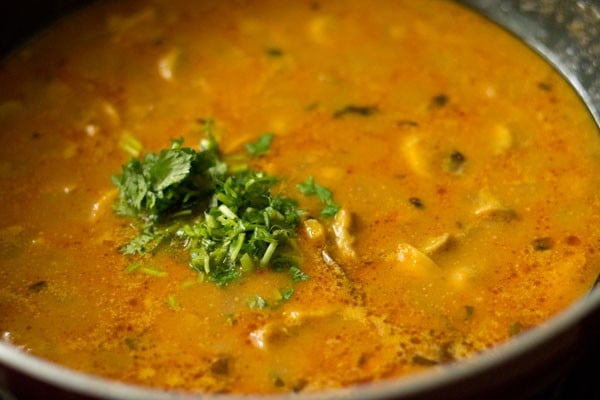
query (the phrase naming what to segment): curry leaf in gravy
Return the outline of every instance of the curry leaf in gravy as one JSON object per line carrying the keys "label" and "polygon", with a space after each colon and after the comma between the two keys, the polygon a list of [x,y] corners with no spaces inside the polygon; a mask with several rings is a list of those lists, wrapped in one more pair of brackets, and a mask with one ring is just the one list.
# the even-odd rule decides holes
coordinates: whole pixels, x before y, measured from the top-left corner
{"label": "curry leaf in gravy", "polygon": [[461,151],[455,150],[449,154],[444,161],[443,167],[445,171],[454,174],[460,174],[463,172],[467,159],[465,155]]}
{"label": "curry leaf in gravy", "polygon": [[431,99],[430,108],[431,109],[436,109],[441,108],[447,105],[449,101],[449,97],[447,95],[443,94],[438,94]]}
{"label": "curry leaf in gravy", "polygon": [[344,117],[348,115],[355,115],[364,117],[368,117],[374,114],[379,111],[378,107],[369,105],[354,105],[350,104],[334,112],[333,116],[335,119]]}
{"label": "curry leaf in gravy", "polygon": [[409,200],[410,204],[412,204],[415,208],[419,209],[423,209],[424,208],[424,204],[422,200],[420,198],[416,197],[410,197]]}
{"label": "curry leaf in gravy", "polygon": [[279,48],[274,47],[270,47],[265,49],[265,54],[270,57],[273,58],[278,58],[283,56],[284,54],[283,50]]}
{"label": "curry leaf in gravy", "polygon": [[537,251],[546,251],[552,249],[554,242],[551,237],[540,237],[542,238],[537,238],[533,240],[531,244],[534,250]]}
{"label": "curry leaf in gravy", "polygon": [[28,286],[28,290],[32,292],[40,292],[48,287],[48,285],[47,281],[43,280],[40,280]]}

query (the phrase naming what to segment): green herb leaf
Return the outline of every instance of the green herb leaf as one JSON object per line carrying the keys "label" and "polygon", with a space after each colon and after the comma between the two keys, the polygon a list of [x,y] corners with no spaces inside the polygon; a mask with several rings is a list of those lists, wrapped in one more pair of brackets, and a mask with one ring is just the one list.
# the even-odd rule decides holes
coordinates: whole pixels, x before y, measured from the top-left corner
{"label": "green herb leaf", "polygon": [[179,309],[180,307],[176,297],[172,294],[169,294],[166,300],[168,307],[174,311],[180,310]]}
{"label": "green herb leaf", "polygon": [[181,147],[181,140],[172,141],[171,148],[157,153],[147,153],[143,160],[131,159],[122,169],[122,174],[113,176],[113,182],[119,190],[120,195],[114,206],[115,211],[120,215],[138,217],[145,222],[168,218],[175,211],[190,210],[214,188],[214,178],[224,175],[226,168],[219,161],[218,148],[211,147],[199,154],[192,149]]}
{"label": "green herb leaf", "polygon": [[[114,205],[115,212],[121,215],[135,218],[140,233],[120,250],[126,255],[152,253],[164,242],[184,248],[189,252],[190,261],[189,265],[203,277],[220,285],[239,279],[258,268],[271,268],[277,271],[288,270],[296,266],[295,230],[299,223],[301,212],[293,199],[275,195],[271,191],[277,180],[263,172],[251,170],[247,168],[231,171],[221,159],[220,150],[211,132],[211,124],[209,120],[205,124],[209,138],[201,144],[201,151],[183,147],[183,139],[174,140],[170,148],[159,152],[146,154],[142,160],[133,159],[123,166],[122,174],[113,176],[113,181],[119,189],[119,196]],[[252,148],[256,155],[268,149],[272,134],[263,136]],[[165,272],[142,267],[138,271],[155,276],[164,276]]]}
{"label": "green herb leaf", "polygon": [[303,194],[307,196],[310,196],[316,194],[315,182],[314,177],[310,176],[306,181],[301,183],[297,185],[298,190]]}
{"label": "green herb leaf", "polygon": [[132,156],[135,157],[139,156],[142,146],[141,142],[129,133],[125,132],[121,137],[118,144],[121,149],[128,153]]}
{"label": "green herb leaf", "polygon": [[328,204],[321,210],[321,214],[326,217],[334,217],[340,209],[340,206],[332,203],[333,204]]}
{"label": "green herb leaf", "polygon": [[282,296],[280,301],[283,302],[288,301],[292,296],[294,292],[294,289],[291,287],[279,292],[281,295]]}
{"label": "green herb leaf", "polygon": [[315,195],[320,199],[318,200],[326,206],[321,210],[321,214],[326,217],[334,217],[341,207],[338,204],[334,202],[332,192],[328,189],[322,186],[317,184],[312,176],[305,181],[297,185],[298,190],[303,194],[307,196],[311,196]]}
{"label": "green herb leaf", "polygon": [[269,304],[262,296],[259,295],[255,295],[249,299],[247,303],[248,307],[252,309],[256,309],[261,310],[266,308],[270,305]]}
{"label": "green herb leaf", "polygon": [[246,144],[246,150],[251,156],[256,157],[263,155],[268,151],[271,145],[274,134],[272,133],[267,133],[262,135],[261,135],[257,141],[253,143]]}
{"label": "green herb leaf", "polygon": [[295,266],[294,266],[289,269],[293,282],[297,283],[303,281],[309,280],[309,276],[305,273],[299,268]]}

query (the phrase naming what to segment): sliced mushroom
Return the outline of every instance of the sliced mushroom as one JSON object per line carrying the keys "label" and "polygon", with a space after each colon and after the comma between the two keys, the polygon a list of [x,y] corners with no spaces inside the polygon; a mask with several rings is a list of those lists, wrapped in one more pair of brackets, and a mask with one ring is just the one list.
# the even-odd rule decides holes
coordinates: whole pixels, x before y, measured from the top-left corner
{"label": "sliced mushroom", "polygon": [[352,215],[347,209],[341,208],[336,214],[332,226],[336,244],[343,258],[352,259],[356,258],[356,254],[353,247],[354,237],[350,232],[352,227]]}
{"label": "sliced mushroom", "polygon": [[406,275],[409,276],[420,279],[426,279],[440,276],[442,271],[434,261],[423,252],[411,245],[406,243],[402,243],[398,246],[397,259],[399,266]]}
{"label": "sliced mushroom", "polygon": [[515,211],[504,204],[487,188],[483,188],[478,192],[477,206],[473,213],[478,217],[498,219],[508,221],[518,217]]}
{"label": "sliced mushroom", "polygon": [[454,236],[447,232],[438,236],[431,238],[421,247],[421,251],[427,255],[430,256],[438,252],[446,250],[452,243],[454,239]]}
{"label": "sliced mushroom", "polygon": [[429,161],[421,145],[421,138],[415,134],[405,139],[402,145],[402,152],[407,163],[414,173],[422,177],[428,177],[431,175]]}
{"label": "sliced mushroom", "polygon": [[324,244],[325,238],[325,230],[322,224],[317,220],[312,218],[305,220],[302,224],[303,230],[310,241],[319,245]]}
{"label": "sliced mushroom", "polygon": [[373,321],[368,317],[366,309],[360,306],[351,306],[349,307],[332,307],[316,310],[296,310],[284,313],[282,319],[270,322],[255,330],[249,334],[250,341],[255,347],[265,350],[278,340],[281,340],[291,335],[294,330],[305,326],[309,326],[316,321],[328,318],[340,318],[346,320],[356,321],[363,324],[373,324],[378,331],[382,331],[384,328],[381,321]]}
{"label": "sliced mushroom", "polygon": [[168,52],[161,57],[158,61],[158,70],[159,74],[164,80],[169,81],[174,80],[174,71],[181,54],[180,49],[174,48]]}

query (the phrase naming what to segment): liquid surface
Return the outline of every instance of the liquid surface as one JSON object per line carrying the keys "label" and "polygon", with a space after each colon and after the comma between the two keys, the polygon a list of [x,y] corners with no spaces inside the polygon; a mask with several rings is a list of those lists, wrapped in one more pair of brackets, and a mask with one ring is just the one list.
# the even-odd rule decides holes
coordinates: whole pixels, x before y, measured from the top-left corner
{"label": "liquid surface", "polygon": [[[101,3],[71,18],[0,65],[0,330],[3,339],[45,358],[82,371],[136,384],[205,392],[261,393],[320,390],[410,374],[474,355],[548,319],[587,292],[600,272],[597,250],[600,239],[600,143],[596,126],[571,88],[543,60],[499,28],[449,1],[292,1],[147,1]],[[167,276],[125,272],[132,261],[118,250],[137,233],[129,220],[115,216],[111,207],[117,193],[110,179],[131,156],[123,149],[123,138],[136,137],[147,151],[157,151],[179,136],[194,146],[204,137],[197,120],[214,117],[224,152],[237,153],[265,132],[274,132],[273,146],[252,165],[280,178],[279,191],[298,200],[309,216],[318,216],[321,204],[300,194],[295,186],[310,177],[331,190],[342,210],[336,218],[319,220],[322,236],[304,222],[298,229],[298,244],[309,280],[295,284],[292,298],[280,303],[281,290],[290,284],[288,276],[266,270],[223,288],[202,281],[174,251],[160,251],[148,262]],[[259,309],[248,306],[256,294],[278,306]]]}

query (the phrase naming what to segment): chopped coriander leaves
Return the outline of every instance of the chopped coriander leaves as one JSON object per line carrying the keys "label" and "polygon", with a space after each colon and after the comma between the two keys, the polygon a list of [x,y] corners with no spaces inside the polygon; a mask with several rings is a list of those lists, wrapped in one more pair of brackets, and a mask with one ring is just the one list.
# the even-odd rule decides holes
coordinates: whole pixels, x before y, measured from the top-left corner
{"label": "chopped coriander leaves", "polygon": [[334,217],[341,207],[333,201],[333,197],[332,192],[328,189],[320,185],[316,184],[314,177],[309,177],[306,181],[301,183],[297,185],[298,190],[303,194],[307,196],[311,196],[316,195],[319,199],[324,205],[324,207],[321,211],[321,214],[326,217]]}
{"label": "chopped coriander leaves", "polygon": [[[219,153],[216,143],[209,143],[204,151],[197,152],[190,148],[182,148],[182,139],[172,141],[171,147],[156,153],[147,153],[141,161],[133,157],[122,169],[122,174],[113,176],[113,182],[119,190],[120,194],[114,206],[115,213],[123,216],[136,217],[148,223],[167,220],[175,212],[191,211],[214,190],[215,180],[224,174],[225,167],[220,160]],[[142,247],[147,243],[141,243],[138,247]]]}
{"label": "chopped coriander leaves", "polygon": [[262,310],[267,308],[274,309],[280,306],[284,303],[291,299],[294,292],[294,289],[290,287],[282,290],[279,290],[277,294],[277,298],[270,300],[265,299],[263,296],[256,294],[252,296],[248,299],[246,303],[249,308],[252,309]]}
{"label": "chopped coriander leaves", "polygon": [[289,270],[292,277],[293,282],[297,283],[298,282],[305,281],[309,279],[309,276],[305,273],[299,268],[295,266],[291,266]]}
{"label": "chopped coriander leaves", "polygon": [[168,307],[174,311],[180,310],[179,309],[180,307],[176,297],[172,294],[169,294],[166,300]]}
{"label": "chopped coriander leaves", "polygon": [[119,143],[119,147],[126,152],[134,157],[138,157],[142,149],[142,145],[140,141],[130,134],[126,132],[120,137]]}
{"label": "chopped coriander leaves", "polygon": [[294,292],[294,289],[290,287],[280,292],[282,297],[281,297],[280,301],[285,301],[289,300],[292,296]]}
{"label": "chopped coriander leaves", "polygon": [[190,251],[191,260],[190,265],[193,269],[207,274],[209,280],[222,284],[238,279],[257,268],[271,266],[275,269],[288,269],[295,265],[290,256],[293,252],[292,240],[295,236],[295,229],[299,222],[299,212],[294,201],[290,199],[271,195],[269,189],[275,182],[274,178],[268,176],[264,173],[248,170],[229,177],[218,183],[210,206],[204,213],[204,217],[192,224],[185,224],[176,234],[183,240]]}
{"label": "chopped coriander leaves", "polygon": [[251,309],[256,309],[261,310],[266,308],[270,305],[269,304],[262,296],[258,295],[253,295],[247,302],[248,307]]}
{"label": "chopped coriander leaves", "polygon": [[131,274],[138,270],[141,266],[141,263],[137,262],[135,262],[130,264],[125,268],[124,272],[127,274]]}
{"label": "chopped coriander leaves", "polygon": [[[171,147],[156,153],[148,153],[141,159],[132,159],[122,167],[122,173],[114,176],[113,181],[119,190],[119,196],[114,205],[116,214],[136,219],[139,234],[120,249],[125,255],[142,255],[154,252],[163,244],[182,248],[189,253],[189,266],[204,279],[223,285],[243,277],[256,269],[269,268],[278,271],[290,270],[293,278],[302,274],[297,265],[298,256],[294,242],[301,213],[294,200],[271,193],[277,180],[263,172],[244,168],[232,168],[222,160],[221,153],[211,131],[211,120],[205,123],[208,139],[202,143],[200,151],[183,147],[183,139],[173,140]],[[267,151],[273,134],[266,134],[248,147],[249,154],[260,155]],[[133,263],[125,271],[129,273],[137,271],[153,276],[165,276],[167,272]]]}
{"label": "chopped coriander leaves", "polygon": [[340,206],[334,203],[330,203],[332,204],[326,204],[326,206],[321,210],[321,214],[326,217],[332,217],[336,215],[340,208]]}
{"label": "chopped coriander leaves", "polygon": [[143,266],[139,268],[139,271],[147,275],[155,277],[166,277],[168,273],[164,271],[155,267],[154,267]]}
{"label": "chopped coriander leaves", "polygon": [[273,139],[274,133],[267,133],[260,136],[256,142],[246,144],[246,149],[249,155],[256,157],[264,155],[269,149],[271,145]]}

